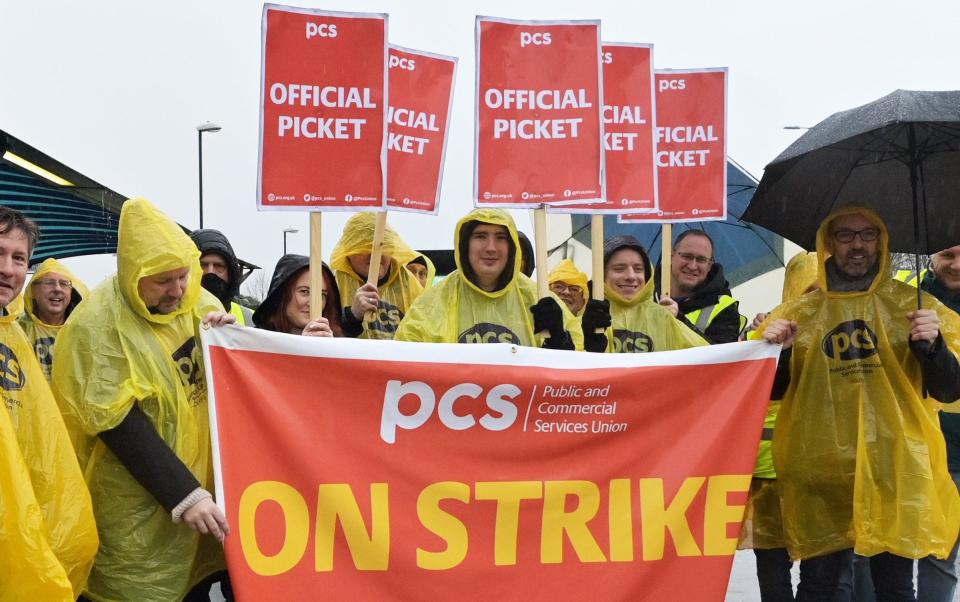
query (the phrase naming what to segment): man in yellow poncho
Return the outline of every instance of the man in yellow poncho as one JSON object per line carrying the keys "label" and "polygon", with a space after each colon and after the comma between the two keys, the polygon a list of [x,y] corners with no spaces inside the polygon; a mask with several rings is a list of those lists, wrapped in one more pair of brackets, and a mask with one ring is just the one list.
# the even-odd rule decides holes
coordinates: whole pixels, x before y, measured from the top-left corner
{"label": "man in yellow poncho", "polygon": [[586,300],[588,293],[588,279],[586,274],[577,269],[576,265],[569,259],[564,259],[548,274],[549,289],[558,296],[575,316],[580,317],[586,305]]}
{"label": "man in yellow poncho", "polygon": [[[583,317],[583,331],[592,334],[597,328],[609,326],[597,346],[587,333],[587,349],[591,351],[603,351],[615,353],[634,353],[675,350],[708,345],[706,341],[691,329],[675,319],[678,309],[677,303],[668,297],[664,298],[659,305],[653,300],[654,284],[652,266],[640,242],[632,236],[617,236],[606,240],[604,246],[604,272],[605,302],[589,301]],[[602,314],[609,307],[607,317]]]}
{"label": "man in yellow poncho", "polygon": [[0,589],[0,601],[47,601],[68,602],[74,600],[76,596],[63,566],[51,548],[47,536],[45,522],[38,503],[30,485],[31,479],[19,448],[17,435],[6,412],[0,412],[0,520],[0,558],[3,568],[3,585]]}
{"label": "man in yellow poncho", "polygon": [[[923,309],[917,309],[916,289],[890,278],[887,228],[871,210],[849,205],[832,213],[821,225],[817,237],[819,290],[777,308],[758,330],[765,340],[785,346],[771,398],[783,398],[776,425],[772,454],[781,492],[784,534],[791,557],[802,560],[799,595],[812,598],[833,596],[854,552],[869,557],[878,599],[913,599],[912,560],[932,554],[943,559],[950,553],[960,525],[960,496],[947,470],[944,440],[937,419],[938,402],[952,402],[960,398],[960,366],[952,350],[960,349],[960,318],[931,296],[924,294]],[[924,381],[930,397],[921,392]]]}
{"label": "man in yellow poncho", "polygon": [[[4,457],[12,446],[17,448],[28,477],[0,485],[0,566],[6,571],[17,563],[39,562],[36,578],[62,583],[64,577],[73,597],[80,593],[89,573],[98,544],[90,498],[67,431],[47,382],[25,335],[8,307],[21,291],[25,280],[29,258],[39,237],[37,225],[16,210],[0,206],[0,357],[4,369],[0,373],[0,388],[6,410],[4,420],[12,434],[4,433]],[[43,590],[40,583],[32,582],[33,577],[6,572],[0,579],[0,599],[31,599],[28,593]],[[16,527],[16,509],[24,510],[33,503],[39,508],[40,516],[22,517],[29,522]],[[4,462],[16,473],[20,472],[15,459],[5,457]],[[19,533],[10,532],[10,528],[25,529]]]}
{"label": "man in yellow poncho", "polygon": [[25,298],[25,313],[20,319],[20,324],[28,338],[46,378],[50,380],[53,361],[53,346],[60,330],[66,320],[80,301],[89,294],[89,290],[65,265],[53,258],[48,258],[39,266],[29,284]]}
{"label": "man in yellow poncho", "polygon": [[[455,233],[454,253],[457,270],[423,293],[411,307],[397,332],[396,340],[422,342],[457,343],[511,343],[517,345],[573,350],[583,345],[578,320],[553,295],[537,300],[536,285],[520,272],[518,234],[512,218],[506,211],[496,209],[476,209],[458,221]],[[549,332],[549,338],[544,339],[541,332]]]}
{"label": "man in yellow poncho", "polygon": [[225,567],[220,541],[228,531],[223,515],[210,497],[213,486],[206,386],[198,333],[201,322],[216,326],[236,321],[200,283],[199,250],[181,228],[147,201],[140,199],[125,202],[120,215],[116,274],[97,287],[77,309],[59,334],[52,383],[87,478],[102,544],[85,591],[87,599],[99,602],[130,600],[180,600],[198,583]]}
{"label": "man in yellow poncho", "polygon": [[408,247],[391,227],[386,226],[383,237],[377,285],[367,283],[375,228],[376,214],[366,212],[354,215],[347,221],[342,235],[332,253],[330,265],[335,272],[342,302],[351,304],[344,307],[344,336],[374,339],[393,339],[398,326],[407,311],[423,290],[419,281],[404,266],[416,257],[416,253]]}

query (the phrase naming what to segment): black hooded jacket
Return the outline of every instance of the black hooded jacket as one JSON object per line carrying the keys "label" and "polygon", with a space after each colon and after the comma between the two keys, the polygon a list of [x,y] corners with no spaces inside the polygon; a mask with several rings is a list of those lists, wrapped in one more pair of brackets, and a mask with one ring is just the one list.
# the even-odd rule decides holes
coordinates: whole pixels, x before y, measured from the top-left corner
{"label": "black hooded jacket", "polygon": [[[241,280],[240,266],[235,253],[229,241],[223,233],[214,229],[199,229],[190,233],[191,238],[197,246],[202,256],[208,253],[217,253],[223,257],[228,267],[228,298],[232,300],[238,297]],[[230,309],[225,300],[221,299],[228,311]]]}
{"label": "black hooded jacket", "polygon": [[[689,296],[682,298],[675,298],[679,307],[678,319],[701,335],[712,344],[737,342],[741,328],[741,319],[739,311],[739,302],[735,301],[718,313],[702,332],[687,316],[698,310],[712,312],[713,306],[720,302],[720,296],[731,297],[731,292],[721,264],[714,263],[708,273],[705,280],[697,286]],[[661,266],[657,265],[655,275],[657,291],[661,290]]]}
{"label": "black hooded jacket", "polygon": [[[253,315],[253,321],[257,328],[268,328],[265,321],[276,312],[280,310],[280,304],[282,303],[284,287],[289,279],[303,268],[309,267],[310,261],[309,257],[295,254],[287,254],[280,258],[275,268],[267,295]],[[331,270],[327,264],[323,262],[322,267],[333,286],[332,290],[328,290],[328,303],[339,309],[341,305],[339,290],[336,285],[336,280]]]}

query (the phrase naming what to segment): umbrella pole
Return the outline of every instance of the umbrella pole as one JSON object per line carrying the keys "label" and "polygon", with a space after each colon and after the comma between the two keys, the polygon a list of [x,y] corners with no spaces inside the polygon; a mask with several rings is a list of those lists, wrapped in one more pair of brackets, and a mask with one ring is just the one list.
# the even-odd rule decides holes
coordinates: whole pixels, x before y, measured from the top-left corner
{"label": "umbrella pole", "polygon": [[918,158],[916,152],[916,139],[914,126],[912,124],[908,126],[909,159],[910,179],[912,194],[915,248],[915,261],[917,280],[917,308],[922,309],[922,292],[920,287],[921,262],[920,217],[918,191],[918,181],[917,166]]}
{"label": "umbrella pole", "polygon": [[[917,166],[918,160],[916,149],[916,138],[913,124],[908,126],[909,164],[913,206],[915,250],[917,305],[918,310],[922,308],[921,272],[920,220],[919,210]],[[921,369],[921,393],[923,398],[927,398],[928,394],[925,376]]]}

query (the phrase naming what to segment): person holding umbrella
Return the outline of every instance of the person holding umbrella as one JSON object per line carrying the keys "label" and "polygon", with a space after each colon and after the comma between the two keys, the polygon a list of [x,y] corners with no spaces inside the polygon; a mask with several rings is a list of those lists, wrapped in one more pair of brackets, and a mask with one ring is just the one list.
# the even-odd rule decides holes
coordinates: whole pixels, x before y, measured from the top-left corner
{"label": "person holding umbrella", "polygon": [[960,317],[929,295],[923,295],[923,309],[916,309],[916,290],[889,277],[889,239],[885,223],[870,209],[850,204],[833,211],[821,224],[816,239],[819,290],[776,308],[758,330],[763,340],[784,346],[771,398],[782,398],[773,446],[775,468],[781,487],[785,542],[791,557],[802,560],[798,599],[829,599],[836,591],[843,572],[849,565],[853,552],[869,556],[878,599],[913,600],[912,560],[930,555],[945,559],[952,550],[960,524],[960,498],[948,472],[943,436],[937,421],[938,402],[950,403],[960,399],[960,365],[953,351],[960,348]]}

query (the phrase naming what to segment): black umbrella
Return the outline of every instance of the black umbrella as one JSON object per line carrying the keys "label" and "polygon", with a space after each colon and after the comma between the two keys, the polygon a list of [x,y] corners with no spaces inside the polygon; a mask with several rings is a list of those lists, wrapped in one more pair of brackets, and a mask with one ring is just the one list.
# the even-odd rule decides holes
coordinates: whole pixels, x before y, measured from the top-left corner
{"label": "black umbrella", "polygon": [[898,90],[871,103],[832,115],[809,130],[768,165],[743,219],[780,234],[808,250],[814,250],[817,227],[834,208],[853,203],[865,205],[876,211],[885,222],[890,232],[890,251],[929,254],[960,243],[960,91],[931,92]]}

